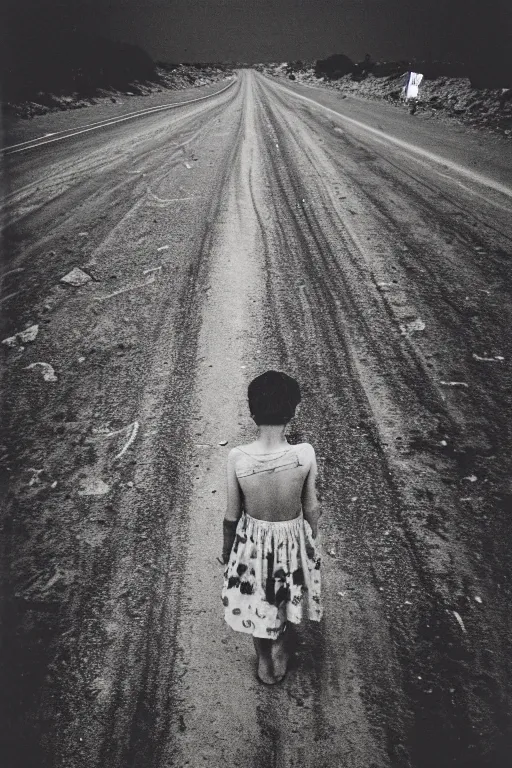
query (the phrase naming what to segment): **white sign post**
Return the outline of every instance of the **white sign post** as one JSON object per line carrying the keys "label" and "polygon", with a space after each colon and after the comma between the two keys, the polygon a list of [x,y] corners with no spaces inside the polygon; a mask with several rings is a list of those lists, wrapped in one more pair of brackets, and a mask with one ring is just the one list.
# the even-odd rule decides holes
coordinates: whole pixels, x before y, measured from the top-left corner
{"label": "white sign post", "polygon": [[423,74],[420,73],[410,72],[407,84],[405,90],[405,98],[406,102],[410,99],[418,99],[419,86],[423,79]]}

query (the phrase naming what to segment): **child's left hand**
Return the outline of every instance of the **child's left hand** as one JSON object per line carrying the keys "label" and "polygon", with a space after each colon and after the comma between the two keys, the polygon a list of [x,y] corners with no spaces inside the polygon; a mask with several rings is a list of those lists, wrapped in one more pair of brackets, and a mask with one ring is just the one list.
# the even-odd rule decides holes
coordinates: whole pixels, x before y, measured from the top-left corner
{"label": "child's left hand", "polygon": [[228,563],[221,557],[218,557],[216,558],[219,563],[224,566],[225,565]]}

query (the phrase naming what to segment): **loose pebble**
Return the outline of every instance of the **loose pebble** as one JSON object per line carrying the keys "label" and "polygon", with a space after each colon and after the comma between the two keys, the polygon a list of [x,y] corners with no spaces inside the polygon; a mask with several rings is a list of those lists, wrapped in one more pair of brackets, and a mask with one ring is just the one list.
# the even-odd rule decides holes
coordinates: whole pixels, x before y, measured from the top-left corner
{"label": "loose pebble", "polygon": [[42,362],[36,362],[26,366],[25,370],[37,368],[41,370],[44,380],[48,382],[55,382],[58,380],[53,367],[50,364]]}
{"label": "loose pebble", "polygon": [[468,388],[469,385],[465,382],[457,381],[447,381],[441,380],[439,385],[457,388]]}
{"label": "loose pebble", "polygon": [[18,346],[18,340],[16,336],[9,336],[8,338],[3,340],[1,344],[5,344],[6,347],[10,347],[12,349]]}
{"label": "loose pebble", "polygon": [[100,479],[87,479],[82,482],[78,491],[78,495],[83,496],[87,496],[104,495],[109,492],[110,486]]}
{"label": "loose pebble", "polygon": [[22,344],[33,342],[37,336],[39,331],[39,325],[35,324],[27,328],[23,331],[16,333],[14,336],[6,338],[1,342],[10,348],[19,348],[21,352],[23,348]]}
{"label": "loose pebble", "polygon": [[79,268],[76,267],[60,279],[60,282],[71,285],[75,287],[79,287],[86,284],[92,280],[91,276]]}
{"label": "loose pebble", "polygon": [[33,342],[37,336],[39,331],[39,326],[36,324],[29,326],[29,327],[23,331],[18,333],[17,335],[21,342],[24,343]]}
{"label": "loose pebble", "polygon": [[400,326],[401,331],[403,336],[411,333],[424,331],[426,326],[424,321],[419,318],[417,318],[410,322]]}
{"label": "loose pebble", "polygon": [[466,633],[466,629],[463,621],[460,615],[457,611],[453,611],[453,613],[459,625],[464,633]]}
{"label": "loose pebble", "polygon": [[40,477],[40,476],[44,471],[44,469],[27,468],[29,469],[27,471],[34,473],[31,478],[29,482],[29,487],[31,487],[35,484],[41,482]]}
{"label": "loose pebble", "polygon": [[499,355],[492,357],[480,356],[473,352],[472,356],[474,359],[480,362],[497,362],[495,361],[502,362],[504,359],[504,357]]}

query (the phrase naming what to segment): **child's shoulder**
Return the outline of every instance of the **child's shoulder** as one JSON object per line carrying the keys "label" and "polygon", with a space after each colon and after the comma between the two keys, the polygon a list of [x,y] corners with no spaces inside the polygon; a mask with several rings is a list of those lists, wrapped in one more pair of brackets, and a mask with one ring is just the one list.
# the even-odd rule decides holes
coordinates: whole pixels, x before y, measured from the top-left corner
{"label": "child's shoulder", "polygon": [[313,446],[309,443],[305,442],[297,444],[294,447],[299,451],[312,457],[315,455],[315,451]]}
{"label": "child's shoulder", "polygon": [[309,443],[305,442],[303,443],[299,443],[294,446],[301,460],[306,466],[310,467],[316,460],[315,452],[314,447]]}
{"label": "child's shoulder", "polygon": [[251,448],[254,443],[250,443],[232,447],[229,452],[227,459],[229,464],[235,464],[239,461],[245,457],[251,456]]}

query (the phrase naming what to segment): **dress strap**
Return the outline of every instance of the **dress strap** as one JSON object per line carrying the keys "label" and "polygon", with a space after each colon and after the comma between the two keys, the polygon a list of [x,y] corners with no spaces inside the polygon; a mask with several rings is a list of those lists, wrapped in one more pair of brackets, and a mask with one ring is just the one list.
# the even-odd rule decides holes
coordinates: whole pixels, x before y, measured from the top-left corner
{"label": "dress strap", "polygon": [[245,461],[240,463],[236,468],[236,474],[238,478],[244,477],[265,472],[277,472],[301,466],[301,463],[296,452],[291,456],[286,453],[272,459],[269,459],[264,462]]}
{"label": "dress strap", "polygon": [[[271,453],[257,455],[251,454],[245,451],[239,447],[234,447],[239,451],[245,455],[257,461],[264,462],[268,462],[276,460],[282,456],[286,455],[291,449],[297,447],[293,445],[289,445],[287,448],[281,451],[269,452]],[[269,456],[272,458],[260,458],[266,456],[265,457]],[[281,454],[277,457],[276,454]]]}

